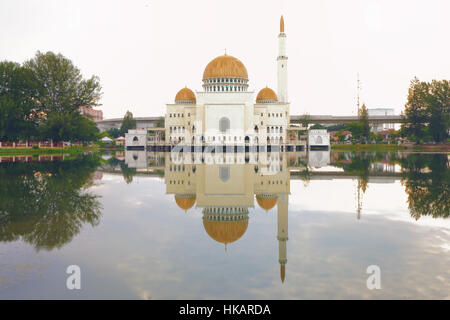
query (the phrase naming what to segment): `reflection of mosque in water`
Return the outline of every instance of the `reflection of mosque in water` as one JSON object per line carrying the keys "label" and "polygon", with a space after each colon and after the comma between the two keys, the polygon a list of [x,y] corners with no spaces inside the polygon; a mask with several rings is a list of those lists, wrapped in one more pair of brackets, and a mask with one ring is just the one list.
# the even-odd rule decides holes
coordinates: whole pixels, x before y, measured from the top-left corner
{"label": "reflection of mosque in water", "polygon": [[194,206],[202,208],[204,230],[211,238],[225,246],[238,240],[245,234],[249,221],[249,208],[255,207],[255,197],[257,205],[264,210],[269,211],[277,206],[278,225],[279,259],[281,274],[281,279],[284,283],[287,258],[286,243],[288,239],[288,202],[290,190],[290,175],[287,165],[286,153],[258,154],[233,153],[229,154],[203,154],[189,153],[187,154],[170,154],[170,161],[165,160],[165,176],[166,190],[168,194],[174,194],[175,201],[182,210],[187,211]]}

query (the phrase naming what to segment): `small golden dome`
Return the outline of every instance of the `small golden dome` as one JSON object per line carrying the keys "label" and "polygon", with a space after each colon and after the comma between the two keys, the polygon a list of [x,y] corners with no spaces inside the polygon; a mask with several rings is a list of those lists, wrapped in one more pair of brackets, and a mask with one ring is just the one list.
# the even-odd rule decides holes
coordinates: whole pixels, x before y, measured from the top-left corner
{"label": "small golden dome", "polygon": [[179,103],[188,102],[195,103],[196,101],[196,97],[193,91],[190,89],[186,87],[178,91],[175,98],[175,102],[181,102]]}
{"label": "small golden dome", "polygon": [[231,243],[236,241],[242,237],[246,231],[248,226],[248,218],[243,220],[233,221],[225,221],[209,220],[204,218],[203,223],[205,230],[211,238],[218,242],[225,243],[223,244]]}
{"label": "small golden dome", "polygon": [[196,197],[192,195],[186,196],[175,195],[175,200],[178,206],[182,209],[186,211],[193,207],[195,203],[196,199]]}
{"label": "small golden dome", "polygon": [[278,199],[276,196],[261,196],[257,195],[256,198],[258,205],[264,210],[268,211],[272,209],[276,204]]}
{"label": "small golden dome", "polygon": [[264,102],[274,102],[278,101],[278,99],[276,93],[271,89],[267,87],[262,89],[261,89],[258,94],[256,100],[257,103]]}
{"label": "small golden dome", "polygon": [[203,80],[210,78],[226,77],[241,78],[248,79],[248,75],[247,70],[242,62],[238,59],[232,56],[224,54],[225,55],[217,57],[210,62],[205,68],[203,76]]}

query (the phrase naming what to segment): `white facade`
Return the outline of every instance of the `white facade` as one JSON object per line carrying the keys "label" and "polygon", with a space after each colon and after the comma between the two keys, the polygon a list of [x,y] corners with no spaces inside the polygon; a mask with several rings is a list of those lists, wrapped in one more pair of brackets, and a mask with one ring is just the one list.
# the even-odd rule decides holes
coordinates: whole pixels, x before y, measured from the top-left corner
{"label": "white facade", "polygon": [[309,130],[308,135],[308,144],[310,148],[319,147],[329,147],[330,145],[330,136],[326,129],[312,129],[314,130]]}
{"label": "white facade", "polygon": [[129,130],[128,133],[125,133],[125,145],[126,147],[131,149],[133,148],[138,149],[142,149],[146,147],[147,143],[147,130],[141,130],[137,129],[139,130]]}

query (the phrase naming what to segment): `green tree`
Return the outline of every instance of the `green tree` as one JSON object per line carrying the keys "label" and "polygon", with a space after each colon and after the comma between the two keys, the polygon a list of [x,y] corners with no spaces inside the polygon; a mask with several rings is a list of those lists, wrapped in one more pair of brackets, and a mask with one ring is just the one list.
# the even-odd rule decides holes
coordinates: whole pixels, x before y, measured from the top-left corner
{"label": "green tree", "polygon": [[367,140],[370,136],[370,127],[368,117],[368,111],[364,103],[359,111],[359,120],[361,128],[361,136],[365,139]]}
{"label": "green tree", "polygon": [[347,124],[348,129],[352,134],[352,138],[355,139],[360,139],[363,135],[363,130],[364,130],[363,126],[361,122],[352,122]]}
{"label": "green tree", "polygon": [[107,135],[111,138],[118,138],[121,134],[120,130],[116,128],[111,128],[106,131]]}
{"label": "green tree", "polygon": [[311,126],[310,129],[326,129],[326,127],[324,125],[320,124],[315,124]]}
{"label": "green tree", "polygon": [[5,61],[0,63],[0,141],[17,141],[23,139],[27,139],[38,134],[36,129],[38,117],[36,101],[37,90],[37,85],[34,76],[30,70],[16,63]]}
{"label": "green tree", "polygon": [[410,138],[418,143],[422,141],[431,140],[438,142],[445,142],[448,137],[448,132],[450,124],[449,107],[450,95],[449,80],[438,81],[434,80],[430,83],[425,82],[421,82],[415,77],[411,82],[408,92],[408,97],[405,109],[406,122],[402,127],[404,131]]}
{"label": "green tree", "polygon": [[68,59],[60,54],[56,54],[52,52],[42,53],[38,51],[34,57],[23,65],[32,71],[38,84],[38,93],[36,98],[39,109],[47,114],[55,112],[62,113],[70,113],[79,112],[79,108],[83,106],[98,106],[101,95],[101,88],[98,77],[94,76],[88,79],[83,79],[80,70]]}
{"label": "green tree", "polygon": [[120,134],[123,135],[128,132],[128,130],[132,129],[136,129],[136,121],[133,117],[133,114],[129,111],[127,111],[123,119],[120,129]]}
{"label": "green tree", "polygon": [[161,117],[157,120],[156,125],[156,126],[160,128],[164,128],[165,124],[165,120],[164,117]]}
{"label": "green tree", "polygon": [[450,81],[445,80],[441,81],[433,80],[429,86],[428,110],[429,118],[429,132],[434,141],[439,142],[446,142],[448,135],[448,131],[450,127]]}
{"label": "green tree", "polygon": [[86,143],[97,140],[99,131],[95,123],[86,117],[77,112],[73,112],[71,113],[50,113],[47,118],[44,124],[40,125],[41,136],[45,139],[50,139],[57,142],[62,141],[69,141],[73,142],[77,141]]}

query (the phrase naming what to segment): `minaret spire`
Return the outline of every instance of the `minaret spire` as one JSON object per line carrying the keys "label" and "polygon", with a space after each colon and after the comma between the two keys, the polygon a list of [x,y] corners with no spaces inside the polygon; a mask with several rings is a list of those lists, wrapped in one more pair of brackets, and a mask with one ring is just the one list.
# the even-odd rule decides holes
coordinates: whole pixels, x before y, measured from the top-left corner
{"label": "minaret spire", "polygon": [[278,86],[278,98],[280,102],[284,103],[288,103],[287,82],[287,64],[288,60],[286,52],[286,34],[284,33],[285,27],[284,22],[284,18],[285,17],[281,16],[280,21],[280,33],[278,37],[279,41],[279,48],[277,60],[278,72],[277,70]]}

